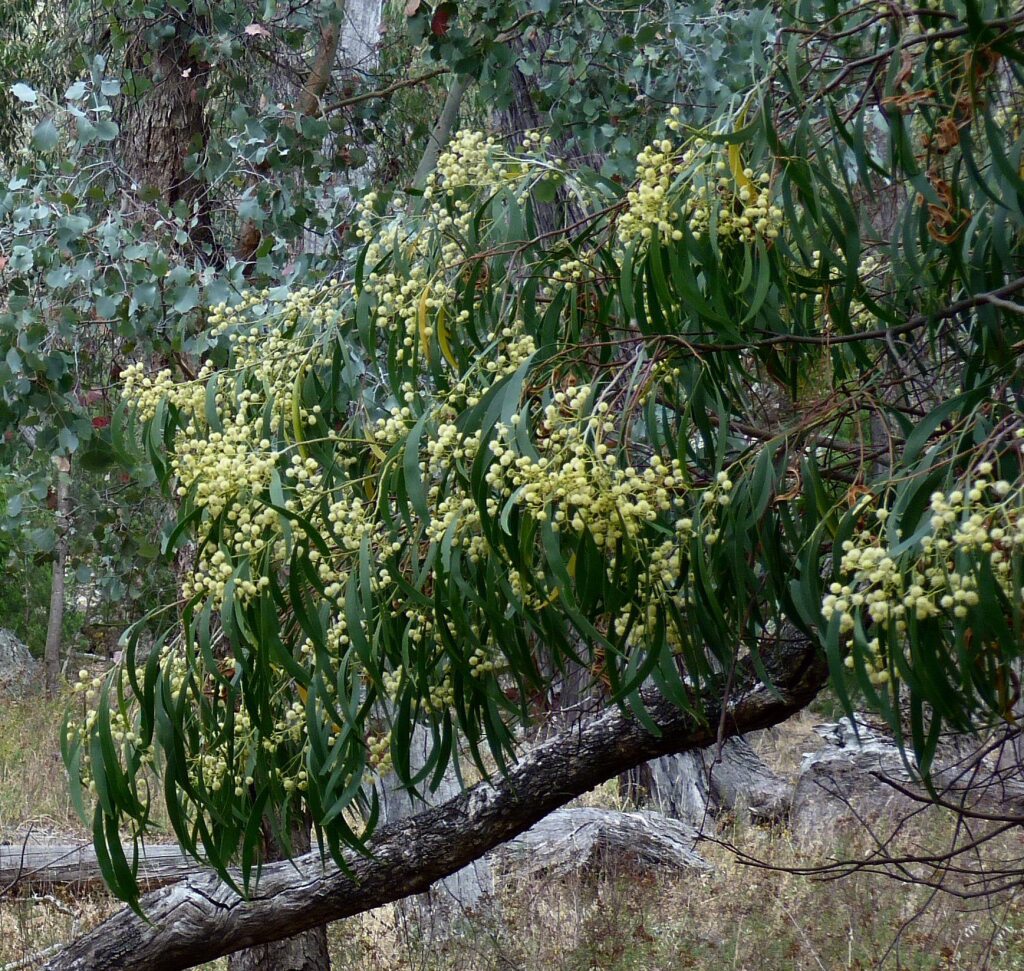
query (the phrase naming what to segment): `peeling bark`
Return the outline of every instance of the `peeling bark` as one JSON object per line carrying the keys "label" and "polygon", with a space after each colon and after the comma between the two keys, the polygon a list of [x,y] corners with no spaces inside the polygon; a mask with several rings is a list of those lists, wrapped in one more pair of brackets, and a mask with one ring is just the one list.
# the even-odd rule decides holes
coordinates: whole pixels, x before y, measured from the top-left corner
{"label": "peeling bark", "polygon": [[267,865],[252,898],[242,900],[213,876],[198,876],[142,898],[145,920],[126,910],[106,921],[50,961],[45,971],[179,971],[240,949],[266,943],[418,893],[514,837],[577,796],[637,764],[673,752],[704,748],[715,742],[720,724],[730,736],[776,724],[807,704],[825,682],[828,670],[820,651],[803,640],[778,641],[771,657],[764,660],[772,685],[761,684],[749,663],[740,662],[727,710],[723,714],[720,702],[707,701],[705,720],[697,722],[652,691],[643,696],[658,733],[653,734],[617,707],[536,747],[495,784],[481,784],[417,815],[377,831],[365,855],[349,854],[345,873],[313,851],[291,862]]}

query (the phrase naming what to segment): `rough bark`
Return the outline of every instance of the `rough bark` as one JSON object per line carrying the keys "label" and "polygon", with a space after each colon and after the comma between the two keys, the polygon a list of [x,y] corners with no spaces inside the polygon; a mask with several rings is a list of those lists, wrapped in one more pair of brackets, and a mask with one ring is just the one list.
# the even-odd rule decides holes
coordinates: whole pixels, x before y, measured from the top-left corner
{"label": "rough bark", "polygon": [[[537,76],[524,74],[517,66],[512,70],[512,97],[508,107],[501,112],[501,126],[514,150],[518,148],[526,132],[536,130],[545,131],[549,126],[549,119],[537,106],[536,97],[540,92]],[[580,221],[585,216],[577,199],[563,187],[559,187],[555,200],[549,203],[534,203],[534,210],[538,233],[542,236],[555,235],[560,230]],[[579,166],[584,160],[573,142],[560,137],[552,147],[552,153],[569,169]],[[547,39],[543,33],[533,32],[520,44],[520,49],[535,54],[548,47]]]}
{"label": "rough bark", "polygon": [[195,141],[206,133],[201,92],[201,77],[184,41],[177,37],[152,52],[148,68],[143,68],[141,60],[133,66],[136,75],[145,70],[153,87],[137,100],[126,99],[127,105],[121,128],[122,160],[140,189],[154,189],[169,206],[180,200],[191,201],[196,191],[193,178],[185,169],[186,158]]}
{"label": "rough bark", "polygon": [[720,723],[728,736],[774,725],[807,704],[825,682],[828,673],[820,651],[804,641],[779,641],[766,665],[772,685],[761,684],[749,663],[740,661],[727,711],[708,699],[706,721],[697,722],[654,693],[645,693],[645,703],[659,732],[651,733],[634,718],[616,708],[535,748],[498,783],[478,785],[438,806],[377,831],[365,855],[351,853],[344,872],[312,852],[291,862],[267,865],[253,897],[243,900],[211,876],[200,876],[143,897],[144,920],[127,910],[104,922],[46,964],[47,971],[173,971],[194,966],[239,949],[265,943],[420,892],[522,832],[575,797],[632,766],[668,753],[703,748],[715,741]]}
{"label": "rough bark", "polygon": [[120,120],[120,153],[124,166],[143,197],[152,194],[169,208],[182,202],[196,220],[188,229],[192,246],[215,262],[219,257],[214,240],[208,202],[201,182],[187,169],[187,158],[208,142],[209,130],[204,108],[207,66],[198,63],[191,52],[189,40],[183,33],[186,21],[200,25],[204,20],[191,8],[178,25],[178,33],[155,49],[146,50],[141,38],[129,51],[128,66],[134,76],[148,81],[152,86],[138,97],[125,97]]}
{"label": "rough bark", "polygon": [[44,648],[44,681],[47,698],[54,698],[59,690],[60,672],[60,658],[65,607],[65,575],[70,538],[70,518],[71,512],[69,475],[59,467],[56,474],[56,554],[53,564],[47,630]]}
{"label": "rough bark", "polygon": [[[328,971],[331,965],[328,949],[326,923],[302,931],[291,937],[262,944],[231,954],[228,963],[228,971]],[[295,853],[307,853],[310,849],[309,829],[304,826],[295,826],[291,831],[292,848]],[[268,859],[281,860],[282,854],[272,839],[268,838]]]}

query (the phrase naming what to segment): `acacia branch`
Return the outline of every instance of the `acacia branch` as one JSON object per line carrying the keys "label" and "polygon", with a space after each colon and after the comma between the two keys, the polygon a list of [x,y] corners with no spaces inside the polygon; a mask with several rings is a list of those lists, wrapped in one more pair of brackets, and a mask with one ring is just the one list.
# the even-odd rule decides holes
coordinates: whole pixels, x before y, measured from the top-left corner
{"label": "acacia branch", "polygon": [[376,832],[367,855],[349,854],[344,873],[316,852],[265,867],[253,897],[243,900],[213,875],[198,875],[143,897],[141,904],[146,920],[126,910],[110,918],[49,962],[43,971],[179,971],[241,949],[285,938],[327,922],[348,917],[422,891],[521,833],[567,802],[623,771],[661,755],[707,747],[716,740],[720,723],[727,737],[778,724],[810,702],[827,678],[827,667],[819,648],[805,640],[778,640],[762,659],[772,685],[759,681],[749,656],[738,664],[728,704],[708,703],[701,719],[681,711],[656,692],[644,693],[643,702],[660,733],[650,733],[639,721],[615,707],[590,721],[560,734],[528,753],[502,780],[476,786],[441,804]]}
{"label": "acacia branch", "polygon": [[[770,337],[754,341],[712,344],[695,342],[687,338],[669,334],[652,335],[651,340],[682,345],[688,350],[705,353],[749,351],[784,345],[811,345],[829,347],[836,345],[890,338],[903,335],[939,321],[955,317],[982,304],[1002,305],[1007,297],[1024,290],[1024,276],[993,291],[981,293],[965,298],[935,312],[915,314],[903,323],[896,326],[837,335],[776,334]],[[1023,309],[1012,303],[1013,311],[1018,312]]]}
{"label": "acacia branch", "polygon": [[321,25],[321,40],[312,66],[295,105],[295,110],[298,115],[313,115],[319,113],[320,100],[330,80],[332,70],[336,57],[341,34],[339,21],[333,20]]}
{"label": "acacia branch", "polygon": [[470,85],[470,76],[456,76],[448,92],[440,115],[430,133],[425,151],[417,167],[413,181],[414,186],[419,189],[424,188],[428,177],[434,171],[442,148],[449,140],[457,118],[462,101]]}

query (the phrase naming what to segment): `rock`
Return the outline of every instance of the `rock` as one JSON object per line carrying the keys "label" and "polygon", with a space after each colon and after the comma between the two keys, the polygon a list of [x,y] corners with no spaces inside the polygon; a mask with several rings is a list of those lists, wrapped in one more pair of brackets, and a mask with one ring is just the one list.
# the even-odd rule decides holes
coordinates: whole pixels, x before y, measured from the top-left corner
{"label": "rock", "polygon": [[0,693],[15,697],[23,695],[38,677],[39,671],[39,664],[31,655],[26,645],[19,640],[12,632],[4,628],[0,628]]}
{"label": "rock", "polygon": [[[791,816],[792,831],[797,838],[808,842],[823,836],[832,841],[836,828],[851,830],[873,820],[885,818],[896,820],[920,809],[930,801],[929,792],[906,763],[893,739],[882,729],[873,728],[864,715],[856,715],[857,733],[849,718],[814,728],[826,740],[823,748],[804,757],[796,787]],[[944,805],[974,812],[1024,817],[1024,768],[1015,754],[1020,732],[1016,726],[1008,726],[991,736],[954,735],[943,739],[934,756],[930,777]]]}

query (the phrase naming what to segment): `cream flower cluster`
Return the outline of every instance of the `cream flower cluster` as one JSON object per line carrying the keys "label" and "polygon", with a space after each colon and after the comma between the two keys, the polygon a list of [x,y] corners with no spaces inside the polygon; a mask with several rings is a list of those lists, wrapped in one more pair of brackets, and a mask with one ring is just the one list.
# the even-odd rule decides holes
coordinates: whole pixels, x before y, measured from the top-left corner
{"label": "cream flower cluster", "polygon": [[[1024,486],[992,478],[993,465],[986,461],[977,466],[974,477],[962,488],[932,494],[926,532],[911,549],[896,553],[884,525],[890,513],[883,507],[873,511],[874,525],[863,529],[844,543],[838,579],[822,601],[822,614],[827,622],[837,618],[841,636],[853,633],[858,617],[869,632],[885,631],[889,643],[907,633],[909,621],[951,623],[968,621],[971,610],[980,603],[977,578],[982,565],[989,570],[1011,602],[1021,602],[1024,592],[1014,574],[1024,556]],[[877,635],[868,644],[876,656],[870,674],[877,684],[890,679],[889,668]],[[871,504],[866,501],[861,510],[866,513]]]}
{"label": "cream flower cluster", "polygon": [[[664,138],[644,148],[637,157],[636,185],[627,193],[625,209],[618,220],[618,238],[623,245],[657,238],[666,243],[683,239],[679,223],[684,220],[696,238],[707,235],[713,223],[719,239],[751,243],[758,239],[772,240],[778,237],[783,217],[782,209],[772,203],[771,178],[767,172],[758,173],[749,167],[741,170],[725,161],[728,151],[702,138],[697,138],[685,149],[669,138]],[[666,126],[671,131],[679,131],[678,110],[674,108]]]}
{"label": "cream flower cluster", "polygon": [[485,479],[496,493],[488,499],[488,514],[499,518],[510,501],[530,513],[538,522],[550,521],[555,532],[566,527],[579,534],[588,529],[596,544],[612,550],[621,539],[633,539],[660,515],[684,504],[683,478],[678,459],[666,464],[655,454],[646,470],[620,466],[617,452],[604,441],[617,430],[608,402],[594,402],[595,389],[588,385],[575,385],[555,392],[543,410],[535,437],[536,458],[516,447],[515,425],[522,419],[514,415],[512,425],[500,425],[489,447],[494,459]]}
{"label": "cream flower cluster", "polygon": [[446,149],[439,157],[436,170],[428,176],[424,197],[429,199],[442,184],[447,193],[465,186],[479,187],[500,184],[509,178],[508,156],[501,152],[496,138],[479,131],[463,129],[456,132]]}
{"label": "cream flower cluster", "polygon": [[[595,619],[606,631],[629,625],[630,642],[642,648],[667,606],[685,606],[690,545],[717,542],[717,517],[731,500],[732,483],[724,472],[700,494],[692,490],[679,460],[629,448],[618,403],[596,384],[577,384],[557,373],[527,384],[515,410],[486,434],[462,420],[492,389],[537,353],[537,344],[513,310],[487,337],[464,374],[436,379],[432,371],[398,386],[383,413],[365,400],[354,401],[347,415],[315,400],[331,361],[320,342],[367,307],[381,343],[398,349],[400,365],[439,353],[452,365],[443,327],[454,341],[469,310],[453,308],[465,271],[463,246],[478,208],[470,190],[513,189],[541,176],[540,160],[513,158],[487,137],[466,135],[445,154],[421,214],[378,216],[372,194],[361,203],[359,233],[368,242],[363,283],[297,290],[285,301],[266,291],[247,293],[237,305],[216,307],[209,319],[212,336],[231,353],[226,367],[206,362],[194,380],[174,382],[169,373],[148,377],[138,367],[126,374],[126,390],[143,418],[153,419],[165,400],[178,420],[170,461],[182,502],[199,513],[197,560],[181,586],[187,600],[221,608],[230,594],[246,604],[275,584],[286,590],[296,561],[314,573],[324,642],[297,638],[296,660],[312,673],[323,664],[323,689],[330,693],[342,663],[357,689],[394,702],[413,690],[425,710],[439,716],[456,702],[457,664],[464,664],[481,689],[503,677],[508,666],[484,611],[465,618],[473,633],[460,660],[440,641],[441,620],[428,600],[410,604],[405,589],[422,586],[426,558],[460,555],[468,565],[493,555],[483,526],[515,515],[543,525],[571,547],[586,533],[600,548],[612,580],[621,547],[643,565],[635,622],[612,616]],[[305,788],[308,708],[288,669],[272,661],[274,716],[259,727],[224,710],[222,732],[215,725],[193,768],[197,781],[236,790],[252,785],[246,762],[273,753],[279,781],[293,791]],[[193,702],[224,687],[205,656],[194,657],[178,642],[160,661],[174,675],[172,690]],[[536,542],[536,562],[503,577],[519,602],[543,611],[560,595],[541,569],[544,553]],[[398,473],[418,472],[428,516],[421,522],[390,481]],[[366,750],[372,771],[388,770],[391,732],[374,722]],[[383,655],[370,664],[353,649],[353,642],[376,643],[376,624],[391,624]],[[349,594],[355,579],[371,604],[367,616],[352,617]],[[562,285],[587,278],[586,259],[564,263]],[[485,495],[470,493],[470,469],[483,463]],[[382,366],[366,378],[392,388]],[[418,454],[408,452],[412,428],[417,428]],[[542,139],[529,137],[528,153],[542,149]]]}
{"label": "cream flower cluster", "polygon": [[751,168],[743,168],[741,176],[730,173],[726,161],[720,158],[715,163],[712,177],[710,161],[704,163],[698,172],[693,191],[686,201],[685,210],[691,232],[699,239],[710,231],[713,218],[719,239],[752,243],[759,239],[772,240],[778,237],[783,217],[783,211],[771,201],[770,175],[766,172],[757,173]]}
{"label": "cream flower cluster", "polygon": [[[524,138],[521,153],[509,154],[494,137],[478,131],[460,130],[439,157],[436,169],[428,178],[424,191],[425,209],[414,217],[401,210],[377,214],[378,195],[370,192],[358,204],[359,219],[355,235],[367,243],[365,263],[368,272],[362,287],[373,303],[375,326],[381,331],[401,334],[401,344],[396,353],[398,363],[411,362],[420,351],[430,358],[435,342],[443,352],[443,339],[447,328],[458,328],[469,315],[469,310],[448,313],[456,298],[455,278],[465,270],[466,241],[473,232],[474,218],[482,201],[497,190],[513,186],[521,203],[526,200],[533,185],[560,174],[540,153],[551,141],[533,131]],[[390,254],[399,254],[405,269],[377,270]]]}
{"label": "cream flower cluster", "polygon": [[671,140],[666,138],[644,148],[637,156],[636,186],[626,194],[627,207],[618,220],[618,233],[620,241],[627,245],[637,239],[647,241],[655,237],[664,242],[682,239],[682,233],[677,224],[681,216],[678,206],[678,192],[673,192],[673,185],[692,160],[691,154],[681,152]]}
{"label": "cream flower cluster", "polygon": [[[868,254],[861,259],[857,268],[857,279],[859,285],[866,288],[875,285],[877,280],[887,272],[887,263],[873,254]],[[847,312],[850,325],[854,330],[868,330],[877,325],[877,319],[860,298],[856,297],[851,301]],[[829,281],[826,287],[833,285],[841,285],[846,277],[840,267],[832,263],[829,267]],[[822,313],[822,308],[827,307],[826,294],[818,291],[814,297],[816,316]],[[823,260],[821,251],[816,250],[811,253],[811,265],[816,270],[821,270]],[[832,318],[826,308],[824,314],[826,326]]]}

